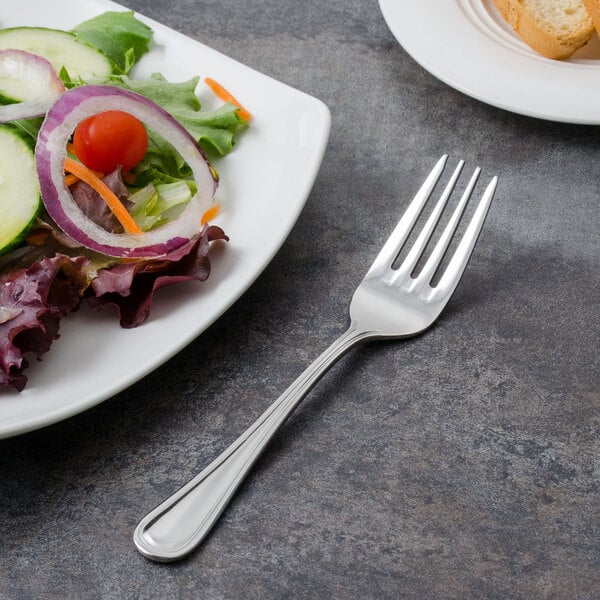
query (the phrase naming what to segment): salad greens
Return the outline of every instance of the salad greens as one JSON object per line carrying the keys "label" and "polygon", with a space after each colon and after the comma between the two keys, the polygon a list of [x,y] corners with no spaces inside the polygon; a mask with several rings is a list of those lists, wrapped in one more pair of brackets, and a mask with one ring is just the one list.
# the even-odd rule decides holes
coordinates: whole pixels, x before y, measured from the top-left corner
{"label": "salad greens", "polygon": [[[148,26],[137,19],[132,11],[108,11],[83,22],[71,30],[77,40],[85,43],[108,57],[113,65],[113,74],[108,77],[96,77],[87,80],[73,79],[65,68],[61,69],[60,77],[67,88],[90,84],[112,85],[135,92],[150,99],[168,112],[187,129],[209,156],[225,156],[233,150],[236,136],[248,125],[240,115],[238,107],[230,103],[226,103],[211,111],[202,110],[196,91],[200,81],[198,76],[182,82],[170,82],[161,73],[155,73],[147,80],[134,79],[127,75],[135,63],[146,53],[150,51],[152,32]],[[149,130],[149,147],[146,156],[134,170],[136,180],[134,192],[150,184],[157,186],[179,182],[188,186],[194,193],[190,169],[171,145]],[[161,198],[160,192],[144,204],[137,203],[133,216],[143,231],[164,223],[169,217],[158,212],[168,204],[156,201]],[[30,143],[34,146],[43,118],[17,120],[9,124],[27,136]]]}
{"label": "salad greens", "polygon": [[[88,80],[72,79],[66,69],[61,69],[60,76],[67,88],[90,84],[112,85],[135,92],[150,99],[168,112],[187,129],[209,156],[225,156],[233,150],[236,137],[248,124],[240,117],[238,107],[228,102],[210,111],[202,110],[196,91],[201,78],[197,76],[182,82],[170,82],[161,73],[155,73],[148,79],[142,80],[134,79],[127,75],[135,63],[149,50],[152,37],[151,29],[135,17],[132,11],[119,12],[109,11],[85,21],[72,30],[78,40],[90,45],[110,59],[114,73],[108,77],[95,77]],[[159,136],[149,131],[149,147],[146,156],[134,170],[136,177],[136,189],[150,184],[159,185],[180,182],[190,185],[190,169],[172,147]],[[157,212],[166,205],[153,198],[145,206],[138,205],[133,215],[142,231],[163,224],[169,216]],[[34,145],[43,119],[28,119],[13,122],[12,126],[26,134]]]}
{"label": "salad greens", "polygon": [[75,34],[77,40],[86,43],[104,54],[113,63],[113,72],[127,74],[135,63],[149,50],[149,46],[152,39],[152,29],[134,17],[133,11],[122,12],[108,11],[83,22],[76,26],[71,32]]}
{"label": "salad greens", "polygon": [[67,72],[62,74],[63,80],[68,87],[88,83],[100,83],[113,85],[136,92],[150,99],[163,108],[185,126],[207,152],[224,156],[232,150],[236,133],[248,124],[239,116],[239,108],[228,102],[215,110],[203,111],[195,91],[201,78],[195,77],[183,82],[170,82],[160,73],[153,74],[149,79],[137,80],[127,76],[133,65],[148,51],[151,40],[151,29],[136,19],[132,11],[120,12],[109,11],[82,23],[72,30],[78,40],[83,41],[98,50],[110,59],[114,66],[114,74],[107,79],[79,82],[70,80]]}
{"label": "salad greens", "polygon": [[[204,225],[197,237],[166,255],[153,259],[127,260],[106,256],[79,246],[59,229],[43,210],[35,226],[21,245],[0,257],[0,388],[7,385],[21,391],[28,380],[23,373],[28,364],[25,354],[29,352],[40,358],[58,336],[60,318],[76,310],[83,300],[97,310],[107,305],[114,306],[123,327],[135,327],[147,319],[155,290],[165,285],[191,279],[204,281],[210,273],[210,263],[207,255],[210,241],[228,238],[219,227]],[[82,80],[62,68],[58,74],[67,89],[90,84],[115,86],[145,96],[171,114],[197,141],[211,159],[224,156],[233,150],[237,135],[249,125],[240,115],[239,107],[227,101],[215,110],[203,110],[196,94],[199,76],[174,84],[157,72],[144,81],[130,77],[131,68],[151,49],[152,30],[130,11],[109,11],[79,24],[70,32],[76,40],[93,48],[105,56],[112,66],[112,75]],[[160,225],[177,213],[195,194],[196,186],[189,167],[175,149],[158,134],[148,129],[148,151],[140,163],[126,177],[118,170],[105,176],[104,181],[125,204],[141,229],[145,231]],[[88,185],[80,181],[71,187],[73,198],[84,214],[110,231],[118,227],[113,216]],[[44,118],[19,119],[3,125],[16,131],[34,148]]]}
{"label": "salad greens", "polygon": [[199,101],[195,91],[201,78],[195,77],[185,82],[175,83],[170,83],[159,73],[153,75],[147,80],[133,80],[125,76],[109,78],[105,83],[115,85],[138,93],[152,100],[167,111],[183,125],[209,154],[217,153],[222,156],[228,154],[233,148],[236,133],[242,128],[246,126],[246,122],[239,116],[238,108],[232,104],[228,103],[210,111],[202,111]]}

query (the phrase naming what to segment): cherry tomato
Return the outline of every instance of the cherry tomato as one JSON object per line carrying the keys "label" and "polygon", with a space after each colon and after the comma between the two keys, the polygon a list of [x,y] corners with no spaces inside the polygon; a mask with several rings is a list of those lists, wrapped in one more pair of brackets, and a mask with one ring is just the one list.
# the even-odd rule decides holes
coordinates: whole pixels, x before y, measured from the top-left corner
{"label": "cherry tomato", "polygon": [[119,166],[126,171],[136,166],[142,159],[146,153],[148,146],[148,137],[144,126],[140,120],[125,111],[110,110],[92,116],[84,120],[76,127],[73,137],[73,145],[75,153],[82,163],[92,170],[107,173],[111,172]]}

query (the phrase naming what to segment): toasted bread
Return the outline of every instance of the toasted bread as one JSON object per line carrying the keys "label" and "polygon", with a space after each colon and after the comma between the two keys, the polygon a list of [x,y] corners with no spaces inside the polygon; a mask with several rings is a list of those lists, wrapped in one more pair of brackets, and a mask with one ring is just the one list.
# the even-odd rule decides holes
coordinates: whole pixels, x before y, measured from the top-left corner
{"label": "toasted bread", "polygon": [[597,31],[600,32],[600,0],[582,0],[590,16]]}
{"label": "toasted bread", "polygon": [[[594,24],[584,5],[584,0],[494,0],[495,5],[503,17],[521,38],[525,42],[533,49],[544,56],[555,59],[564,59],[569,57],[578,49],[586,44],[594,33]],[[600,18],[600,0],[585,0],[590,4],[595,6]]]}

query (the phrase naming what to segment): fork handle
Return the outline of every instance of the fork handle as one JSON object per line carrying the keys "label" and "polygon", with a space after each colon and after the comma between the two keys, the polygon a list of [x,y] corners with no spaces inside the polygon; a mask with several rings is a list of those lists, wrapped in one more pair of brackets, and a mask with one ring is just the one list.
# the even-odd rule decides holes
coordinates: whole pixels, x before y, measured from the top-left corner
{"label": "fork handle", "polygon": [[371,337],[370,333],[360,331],[353,322],[347,331],[316,359],[264,413],[235,441],[200,473],[142,519],[134,531],[134,542],[139,552],[149,559],[162,562],[175,561],[188,555],[206,536],[219,518],[238,488],[276,432],[326,371],[354,345]]}

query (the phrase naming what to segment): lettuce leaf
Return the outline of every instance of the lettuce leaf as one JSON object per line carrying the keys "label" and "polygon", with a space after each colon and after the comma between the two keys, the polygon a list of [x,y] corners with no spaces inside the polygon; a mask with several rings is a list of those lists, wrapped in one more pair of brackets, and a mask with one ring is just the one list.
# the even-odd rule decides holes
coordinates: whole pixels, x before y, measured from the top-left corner
{"label": "lettuce leaf", "polygon": [[[37,259],[42,249],[26,247],[8,257],[2,257],[2,271],[0,275],[0,388],[11,386],[20,392],[28,382],[24,371],[28,366],[26,355],[30,353],[39,359],[49,350],[52,344],[59,336],[59,325],[62,318],[77,309],[84,301],[97,311],[109,305],[117,311],[122,328],[132,328],[141,324],[149,317],[155,291],[162,287],[190,280],[205,281],[210,273],[209,249],[211,241],[228,239],[223,230],[215,226],[205,226],[198,237],[162,258],[134,261],[119,261],[76,247],[61,247],[50,256]],[[45,226],[40,230],[48,236],[45,247],[50,248],[57,246],[51,239],[51,228]]]}
{"label": "lettuce leaf", "polygon": [[[140,94],[150,99],[167,111],[186,128],[189,132],[209,154],[216,153],[223,156],[232,151],[235,141],[236,134],[246,128],[247,124],[239,115],[239,108],[228,102],[213,110],[202,111],[199,99],[195,93],[200,79],[195,77],[183,82],[171,83],[158,73],[154,73],[148,80],[134,80],[126,76],[114,77],[105,82]],[[156,146],[159,154],[165,151],[165,147]]]}
{"label": "lettuce leaf", "polygon": [[76,26],[71,32],[76,36],[77,40],[85,43],[100,51],[111,61],[115,73],[126,74],[141,57],[149,50],[149,46],[152,39],[152,29],[136,18],[133,11],[108,11],[83,22]]}
{"label": "lettuce leaf", "polygon": [[19,391],[25,387],[28,378],[22,372],[29,364],[24,354],[31,352],[39,359],[59,336],[59,323],[62,317],[78,308],[80,300],[78,291],[79,279],[79,268],[86,259],[80,258],[74,261],[66,256],[58,254],[52,258],[45,258],[32,264],[31,267],[18,269],[4,274],[0,278],[0,385],[12,386]]}
{"label": "lettuce leaf", "polygon": [[210,275],[210,262],[208,257],[209,243],[215,240],[228,240],[222,229],[216,226],[206,226],[198,239],[190,241],[180,248],[160,258],[131,262],[124,262],[109,269],[99,271],[92,283],[93,294],[86,299],[91,308],[99,310],[106,306],[112,306],[119,316],[120,324],[123,328],[133,328],[138,326],[148,318],[154,294],[158,288],[189,280],[205,281]]}

